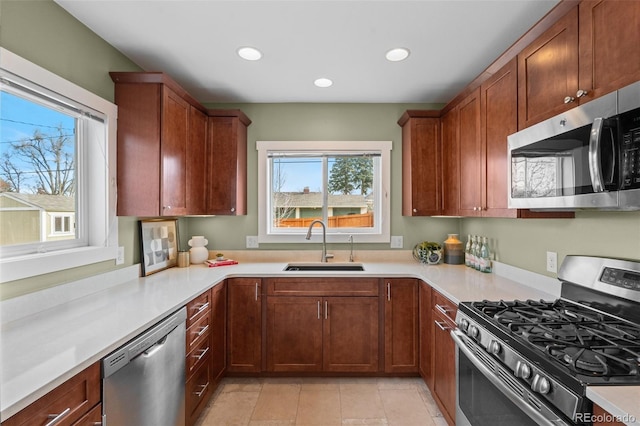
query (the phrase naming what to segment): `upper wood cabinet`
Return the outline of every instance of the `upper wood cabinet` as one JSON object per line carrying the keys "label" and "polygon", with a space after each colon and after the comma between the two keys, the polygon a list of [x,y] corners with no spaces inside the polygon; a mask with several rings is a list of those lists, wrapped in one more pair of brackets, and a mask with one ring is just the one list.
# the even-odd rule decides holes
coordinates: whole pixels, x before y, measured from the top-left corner
{"label": "upper wood cabinet", "polygon": [[508,174],[508,145],[507,136],[517,131],[517,61],[514,59],[483,83],[480,89],[481,143],[482,148],[481,173],[482,180],[481,185],[482,196],[481,198],[482,216],[499,217],[518,217],[518,209],[508,209],[508,193],[509,189]]}
{"label": "upper wood cabinet", "polygon": [[572,108],[575,104],[565,102],[565,98],[575,97],[578,88],[578,8],[574,7],[534,41],[522,50],[518,56],[518,74],[519,124],[520,128],[526,128],[538,122]]}
{"label": "upper wood cabinet", "polygon": [[482,215],[483,153],[480,134],[481,119],[480,108],[480,90],[476,89],[457,106],[459,123],[458,133],[459,141],[459,165],[460,181],[458,214],[466,216],[478,216]]}
{"label": "upper wood cabinet", "polygon": [[239,110],[208,110],[208,173],[206,181],[208,214],[231,215],[245,215],[247,200],[246,190],[247,160],[247,128],[251,123],[247,116]]}
{"label": "upper wood cabinet", "polygon": [[443,175],[442,190],[442,215],[458,215],[459,204],[460,176],[459,172],[460,164],[459,123],[459,109],[455,107],[442,116],[441,121],[442,153],[442,171]]}
{"label": "upper wood cabinet", "polygon": [[407,110],[398,122],[402,129],[402,216],[425,216],[438,215],[442,213],[442,191],[441,178],[442,174],[441,159],[441,144],[439,111]]}
{"label": "upper wood cabinet", "polygon": [[189,123],[189,141],[187,147],[186,158],[186,201],[187,213],[191,215],[201,215],[208,214],[206,199],[206,186],[205,182],[208,182],[207,170],[208,170],[206,145],[207,135],[207,115],[193,106],[190,106]]}
{"label": "upper wood cabinet", "polygon": [[585,100],[590,100],[640,80],[640,1],[590,0],[583,0],[579,6],[579,89],[588,91]]}
{"label": "upper wood cabinet", "polygon": [[[176,216],[190,214],[188,207],[188,192],[194,192],[194,187],[186,188],[189,177],[187,163],[190,151],[202,149],[205,143],[201,129],[195,126],[191,135],[192,116],[205,111],[180,86],[163,73],[129,73],[111,72],[111,76],[115,83],[115,102],[118,106],[117,158],[118,162],[118,216]],[[200,198],[204,197],[203,187],[200,187]]]}
{"label": "upper wood cabinet", "polygon": [[574,7],[518,54],[519,128],[525,128],[562,112],[639,80],[640,74],[640,1],[583,0],[578,6]]}

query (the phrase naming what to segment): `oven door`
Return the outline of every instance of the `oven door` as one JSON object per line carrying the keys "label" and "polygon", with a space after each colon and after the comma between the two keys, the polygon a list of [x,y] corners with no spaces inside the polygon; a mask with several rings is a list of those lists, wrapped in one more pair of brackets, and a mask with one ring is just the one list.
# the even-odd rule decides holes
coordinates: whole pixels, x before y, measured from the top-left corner
{"label": "oven door", "polygon": [[556,413],[542,400],[534,395],[528,386],[523,385],[514,375],[495,360],[480,347],[468,339],[464,333],[457,329],[450,333],[456,345],[456,425],[461,426],[471,425],[475,426],[548,425],[571,425],[562,416]]}

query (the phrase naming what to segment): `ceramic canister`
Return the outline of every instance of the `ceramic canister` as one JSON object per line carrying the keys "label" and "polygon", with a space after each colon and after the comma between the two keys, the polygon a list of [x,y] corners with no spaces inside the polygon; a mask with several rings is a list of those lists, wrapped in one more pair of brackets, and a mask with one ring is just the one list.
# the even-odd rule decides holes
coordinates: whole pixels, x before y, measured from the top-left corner
{"label": "ceramic canister", "polygon": [[458,238],[458,234],[448,234],[448,238],[444,242],[444,263],[449,264],[464,264],[464,253],[463,244]]}

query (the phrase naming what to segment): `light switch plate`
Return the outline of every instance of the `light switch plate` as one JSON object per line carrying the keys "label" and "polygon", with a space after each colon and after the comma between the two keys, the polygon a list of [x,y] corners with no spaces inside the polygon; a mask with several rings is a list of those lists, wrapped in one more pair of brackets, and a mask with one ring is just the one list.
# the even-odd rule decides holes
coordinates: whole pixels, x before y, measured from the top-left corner
{"label": "light switch plate", "polygon": [[390,248],[403,248],[403,236],[391,236]]}
{"label": "light switch plate", "polygon": [[259,248],[258,237],[256,236],[246,236],[246,248]]}

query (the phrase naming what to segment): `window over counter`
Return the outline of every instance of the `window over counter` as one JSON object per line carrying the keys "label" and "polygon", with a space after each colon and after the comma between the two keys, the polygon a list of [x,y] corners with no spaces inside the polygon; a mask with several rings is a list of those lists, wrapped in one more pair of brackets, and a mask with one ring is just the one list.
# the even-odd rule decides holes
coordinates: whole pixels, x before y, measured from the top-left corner
{"label": "window over counter", "polygon": [[[356,242],[390,242],[390,207],[389,198],[390,176],[390,154],[393,142],[387,141],[257,141],[259,183],[258,190],[259,212],[259,243],[302,243],[309,227],[314,220],[322,220],[327,226],[327,242],[347,242],[349,235],[353,235]],[[321,230],[314,230],[312,239],[321,240]]]}
{"label": "window over counter", "polygon": [[115,147],[117,110],[115,105],[0,47],[0,283],[116,258],[117,249],[117,220],[115,215],[116,197],[115,189],[116,163]]}

